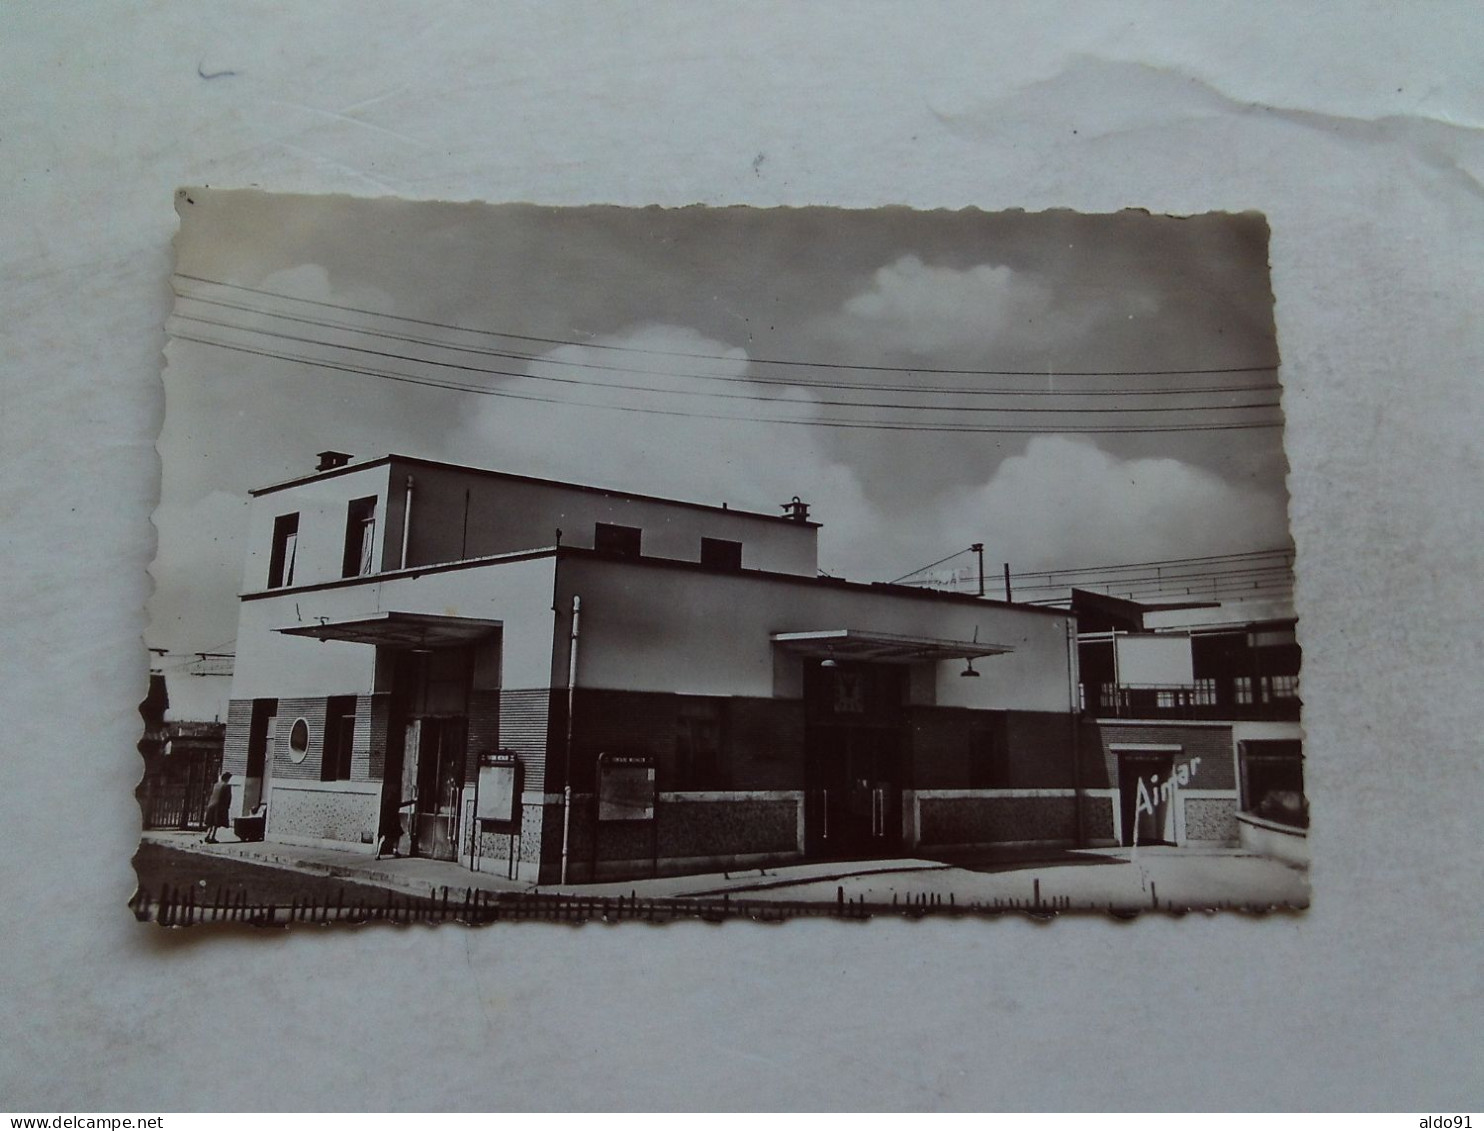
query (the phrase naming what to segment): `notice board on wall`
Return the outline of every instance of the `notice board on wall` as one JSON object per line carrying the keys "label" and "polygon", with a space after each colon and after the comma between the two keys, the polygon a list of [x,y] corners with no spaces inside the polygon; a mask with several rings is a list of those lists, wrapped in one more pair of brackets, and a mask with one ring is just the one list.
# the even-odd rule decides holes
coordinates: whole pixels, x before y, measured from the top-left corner
{"label": "notice board on wall", "polygon": [[655,806],[655,768],[653,758],[648,756],[605,754],[598,756],[598,820],[603,821],[640,821],[653,819]]}
{"label": "notice board on wall", "polygon": [[518,813],[519,759],[512,751],[498,751],[481,754],[477,791],[476,816],[480,820],[509,822],[515,820]]}

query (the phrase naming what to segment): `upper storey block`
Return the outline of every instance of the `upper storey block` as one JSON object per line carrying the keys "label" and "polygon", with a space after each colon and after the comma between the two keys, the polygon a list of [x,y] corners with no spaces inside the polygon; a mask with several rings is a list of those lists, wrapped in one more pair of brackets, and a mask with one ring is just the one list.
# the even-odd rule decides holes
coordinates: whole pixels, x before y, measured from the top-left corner
{"label": "upper storey block", "polygon": [[786,506],[784,515],[763,514],[393,455],[355,464],[341,453],[326,452],[316,473],[251,492],[253,499],[243,593],[304,586],[564,545],[582,547],[624,556],[690,561],[723,569],[744,569],[811,577],[817,574],[817,523],[810,522],[804,504]]}

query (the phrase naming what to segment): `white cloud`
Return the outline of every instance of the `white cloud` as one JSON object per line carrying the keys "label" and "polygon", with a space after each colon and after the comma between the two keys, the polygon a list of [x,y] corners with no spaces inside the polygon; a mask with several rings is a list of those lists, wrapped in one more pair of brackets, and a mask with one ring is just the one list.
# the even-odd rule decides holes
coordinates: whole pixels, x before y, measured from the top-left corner
{"label": "white cloud", "polygon": [[[747,352],[679,326],[644,324],[586,346],[561,346],[528,366],[531,374],[584,382],[581,386],[532,380],[505,382],[501,390],[561,399],[560,405],[484,397],[453,444],[453,457],[502,469],[717,504],[769,512],[798,494],[832,517],[867,508],[852,471],[826,456],[815,432],[805,426],[758,422],[755,418],[815,420],[819,409],[800,391],[747,383]],[[692,395],[701,392],[754,395],[764,400],[734,400]],[[669,416],[648,410],[726,416],[726,420]],[[587,368],[583,365],[621,366],[647,371],[639,373]],[[575,404],[617,406],[613,408],[574,408]]]}
{"label": "white cloud", "polygon": [[921,353],[972,348],[1041,350],[1055,344],[1073,342],[1109,318],[1149,316],[1159,307],[1152,295],[1133,286],[1114,292],[1054,288],[1038,276],[1003,265],[981,264],[965,269],[927,265],[916,255],[906,255],[874,272],[869,288],[846,300],[832,329],[848,339],[868,327],[882,342]]}
{"label": "white cloud", "polygon": [[1118,459],[1088,440],[1046,435],[1032,440],[1024,454],[1006,459],[986,485],[964,493],[956,509],[975,518],[977,525],[973,540],[983,540],[992,558],[1011,561],[1013,569],[1070,568],[1262,549],[1287,544],[1287,528],[1281,500],[1265,493],[1239,488],[1200,468],[1169,458]]}

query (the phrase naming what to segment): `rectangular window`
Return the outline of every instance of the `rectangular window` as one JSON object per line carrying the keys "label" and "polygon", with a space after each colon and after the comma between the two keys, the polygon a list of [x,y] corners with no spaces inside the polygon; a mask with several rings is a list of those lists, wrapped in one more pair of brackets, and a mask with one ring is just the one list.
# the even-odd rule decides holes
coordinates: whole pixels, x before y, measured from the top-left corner
{"label": "rectangular window", "polygon": [[286,587],[293,585],[299,521],[298,513],[279,516],[275,519],[268,582],[268,588]]}
{"label": "rectangular window", "polygon": [[1212,678],[1198,678],[1195,682],[1192,702],[1196,705],[1203,706],[1214,706],[1217,702],[1217,695],[1216,680]]}
{"label": "rectangular window", "polygon": [[1298,693],[1298,677],[1294,675],[1274,675],[1267,678],[1269,686],[1269,701],[1297,699]]}
{"label": "rectangular window", "polygon": [[738,570],[742,568],[742,543],[734,541],[703,537],[701,541],[701,564],[709,567]]}
{"label": "rectangular window", "polygon": [[343,578],[367,576],[374,572],[373,561],[374,552],[376,496],[352,500],[348,505],[342,573]]}
{"label": "rectangular window", "polygon": [[1301,742],[1293,740],[1269,740],[1265,741],[1246,741],[1239,744],[1242,804],[1244,810],[1287,824],[1302,826],[1307,824],[1307,804],[1304,798],[1303,757]]}
{"label": "rectangular window", "polygon": [[1234,692],[1235,702],[1239,705],[1250,705],[1254,702],[1252,680],[1249,676],[1239,676],[1234,679]]}
{"label": "rectangular window", "polygon": [[633,527],[598,522],[595,526],[594,541],[594,549],[602,552],[631,557],[639,557],[641,553],[641,543],[642,529]]}
{"label": "rectangular window", "polygon": [[321,781],[349,780],[351,776],[351,762],[354,743],[356,696],[332,696],[327,701],[326,718],[322,749]]}

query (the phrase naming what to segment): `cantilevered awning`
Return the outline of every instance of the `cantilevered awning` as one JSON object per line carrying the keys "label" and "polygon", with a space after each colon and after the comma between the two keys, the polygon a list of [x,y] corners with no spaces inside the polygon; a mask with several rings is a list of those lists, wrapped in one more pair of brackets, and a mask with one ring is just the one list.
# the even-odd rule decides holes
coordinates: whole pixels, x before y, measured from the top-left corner
{"label": "cantilevered awning", "polygon": [[344,641],[396,648],[428,648],[467,645],[500,628],[500,621],[416,613],[384,612],[362,617],[342,620],[316,619],[303,624],[282,627],[274,630],[284,634],[326,640]]}
{"label": "cantilevered awning", "polygon": [[854,629],[829,629],[800,632],[776,633],[771,635],[772,642],[785,650],[812,658],[885,662],[968,660],[1011,652],[1011,647],[994,643],[915,636]]}

